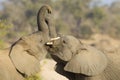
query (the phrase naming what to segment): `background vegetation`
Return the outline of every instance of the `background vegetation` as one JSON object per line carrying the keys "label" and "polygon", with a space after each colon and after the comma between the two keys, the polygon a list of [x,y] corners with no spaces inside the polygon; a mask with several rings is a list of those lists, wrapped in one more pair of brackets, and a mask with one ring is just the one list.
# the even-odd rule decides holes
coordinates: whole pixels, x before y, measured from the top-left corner
{"label": "background vegetation", "polygon": [[87,39],[91,37],[92,34],[100,33],[101,34],[106,34],[112,37],[117,38],[119,39],[120,37],[120,15],[120,6],[119,8],[120,2],[117,2],[117,1],[108,6],[109,5],[100,5],[100,0],[96,1],[98,0],[8,0],[1,3],[2,7],[0,11],[0,45],[4,45],[2,43],[5,41],[11,43],[12,43],[18,39],[20,37],[26,34],[36,31],[37,27],[36,20],[36,15],[39,9],[43,4],[47,4],[51,5],[54,11],[56,27],[57,31],[64,34],[70,34],[75,36],[79,38],[83,38]]}

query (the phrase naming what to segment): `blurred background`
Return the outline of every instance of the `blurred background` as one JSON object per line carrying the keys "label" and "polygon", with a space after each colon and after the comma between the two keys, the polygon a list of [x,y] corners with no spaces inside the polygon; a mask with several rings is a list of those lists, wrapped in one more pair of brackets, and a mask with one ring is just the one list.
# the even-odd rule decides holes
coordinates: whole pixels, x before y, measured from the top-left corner
{"label": "blurred background", "polygon": [[[64,34],[67,34],[72,35],[76,37],[86,44],[89,44],[98,48],[102,50],[105,50],[111,52],[118,51],[120,48],[120,0],[0,0],[0,48],[4,48],[8,47],[13,43],[23,36],[31,33],[37,30],[37,18],[36,20],[38,10],[39,10],[42,5],[47,4],[51,6],[54,12],[55,24],[57,32]],[[48,72],[44,74],[46,74],[50,72],[51,71],[45,70]],[[43,60],[43,64],[47,62],[46,61],[44,62]],[[55,80],[58,80],[62,78],[59,78]],[[43,80],[48,80],[46,79],[45,79]]]}
{"label": "blurred background", "polygon": [[[38,11],[43,4],[49,4],[52,8],[54,10],[54,14],[56,30],[60,33],[65,34],[69,34],[81,39],[87,40],[91,40],[93,45],[95,45],[96,44],[93,44],[94,40],[94,38],[100,41],[101,41],[102,38],[103,43],[106,42],[110,44],[110,41],[107,41],[103,39],[103,37],[106,38],[107,36],[108,40],[109,40],[113,39],[118,40],[120,39],[120,1],[118,0],[0,0],[0,47],[3,48],[5,47],[5,44],[10,43],[10,44],[13,43],[20,38],[20,37],[33,32],[36,31],[37,27],[36,16]],[[118,43],[117,44],[119,47]]]}

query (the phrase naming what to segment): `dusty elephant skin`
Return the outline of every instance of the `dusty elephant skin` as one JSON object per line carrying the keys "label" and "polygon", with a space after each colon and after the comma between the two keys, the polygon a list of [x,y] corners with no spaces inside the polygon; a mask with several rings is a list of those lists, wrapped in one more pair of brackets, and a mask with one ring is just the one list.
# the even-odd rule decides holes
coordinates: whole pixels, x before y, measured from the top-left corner
{"label": "dusty elephant skin", "polygon": [[56,71],[60,74],[64,75],[65,76],[70,80],[120,80],[120,65],[117,64],[120,64],[120,60],[119,63],[114,63],[112,56],[108,55],[110,54],[105,54],[102,52],[91,46],[86,45],[81,43],[79,40],[72,36],[66,36],[68,35],[62,36],[62,34],[59,38],[53,39],[53,38],[48,42],[45,44],[49,47],[47,48],[52,57],[57,63],[56,67]]}
{"label": "dusty elephant skin", "polygon": [[45,44],[47,40],[48,42],[49,36],[49,31],[48,27],[50,27],[52,25],[51,20],[51,11],[52,11],[50,7],[47,5],[45,5],[41,7],[38,13],[37,19],[38,25],[38,31],[35,32],[26,36],[22,37],[17,41],[9,48],[5,50],[1,50],[0,53],[0,80],[24,80],[24,78],[34,74],[38,72],[39,72],[39,61],[44,58],[47,53],[47,51],[44,44]]}

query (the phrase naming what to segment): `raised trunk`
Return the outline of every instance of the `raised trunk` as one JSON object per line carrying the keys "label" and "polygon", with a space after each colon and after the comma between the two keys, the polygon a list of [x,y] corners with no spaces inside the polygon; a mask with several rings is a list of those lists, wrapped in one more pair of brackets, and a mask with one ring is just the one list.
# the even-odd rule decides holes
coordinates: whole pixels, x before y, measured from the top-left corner
{"label": "raised trunk", "polygon": [[48,22],[49,34],[51,38],[56,38],[57,36],[55,25],[54,21],[55,22],[52,14],[51,17],[49,21]]}
{"label": "raised trunk", "polygon": [[45,19],[46,19],[46,14],[49,14],[51,12],[51,8],[47,5],[45,5],[41,7],[38,13],[37,18],[38,30],[43,32],[47,34],[49,34],[48,25]]}

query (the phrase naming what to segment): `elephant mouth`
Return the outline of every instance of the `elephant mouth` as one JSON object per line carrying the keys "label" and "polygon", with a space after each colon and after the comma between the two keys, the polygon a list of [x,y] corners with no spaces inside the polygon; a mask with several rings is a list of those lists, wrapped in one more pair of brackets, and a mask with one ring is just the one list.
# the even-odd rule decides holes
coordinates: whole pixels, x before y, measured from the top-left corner
{"label": "elephant mouth", "polygon": [[54,53],[57,51],[59,51],[59,46],[60,45],[56,44],[56,40],[57,41],[61,38],[59,37],[54,37],[56,38],[51,38],[50,41],[49,41],[45,44],[48,51]]}

